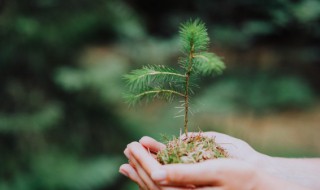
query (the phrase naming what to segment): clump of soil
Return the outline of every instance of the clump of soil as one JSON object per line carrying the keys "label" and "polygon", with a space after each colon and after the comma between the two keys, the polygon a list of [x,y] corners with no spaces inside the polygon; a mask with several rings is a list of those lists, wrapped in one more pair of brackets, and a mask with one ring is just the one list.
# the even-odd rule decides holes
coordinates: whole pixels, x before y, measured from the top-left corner
{"label": "clump of soil", "polygon": [[163,165],[177,163],[196,163],[204,161],[210,159],[224,158],[228,157],[227,151],[218,144],[216,143],[215,138],[202,136],[201,133],[194,135],[190,135],[184,138],[175,138],[167,143],[166,148],[158,152],[157,156],[157,160]]}

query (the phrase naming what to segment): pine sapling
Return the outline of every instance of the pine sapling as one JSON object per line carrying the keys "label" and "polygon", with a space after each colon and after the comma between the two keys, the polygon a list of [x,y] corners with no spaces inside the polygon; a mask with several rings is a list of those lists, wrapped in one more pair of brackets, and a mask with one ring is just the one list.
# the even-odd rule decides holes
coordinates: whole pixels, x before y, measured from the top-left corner
{"label": "pine sapling", "polygon": [[159,66],[152,65],[144,66],[142,69],[134,70],[129,74],[124,76],[129,88],[130,92],[126,97],[130,104],[135,104],[143,99],[150,100],[159,98],[171,101],[176,97],[181,98],[182,103],[181,107],[184,114],[184,129],[185,139],[175,138],[167,143],[167,148],[159,152],[157,156],[159,162],[163,164],[178,163],[193,163],[215,158],[226,157],[227,155],[226,151],[216,143],[214,139],[202,136],[201,134],[197,135],[188,135],[188,129],[190,105],[190,96],[194,94],[193,88],[197,86],[194,79],[201,76],[216,75],[221,74],[225,67],[223,62],[218,56],[211,52],[208,52],[209,40],[206,27],[204,23],[198,19],[188,21],[180,26],[180,33],[181,49],[182,55],[179,59],[178,63],[182,69],[178,70],[161,65]]}

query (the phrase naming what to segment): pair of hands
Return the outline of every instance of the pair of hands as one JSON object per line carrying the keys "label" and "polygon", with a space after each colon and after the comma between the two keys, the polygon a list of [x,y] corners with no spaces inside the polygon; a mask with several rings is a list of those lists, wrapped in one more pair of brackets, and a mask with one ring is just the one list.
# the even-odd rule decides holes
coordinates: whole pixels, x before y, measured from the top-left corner
{"label": "pair of hands", "polygon": [[201,163],[193,164],[180,164],[160,165],[155,158],[157,152],[166,146],[149,137],[143,137],[139,142],[133,142],[128,145],[124,152],[129,160],[129,164],[123,164],[120,168],[120,172],[128,177],[139,185],[140,189],[145,190],[183,190],[187,189],[210,190],[235,189],[241,190],[260,189],[258,190],[271,189],[300,189],[304,189],[273,177],[261,171],[262,165],[267,156],[257,152],[244,141],[220,133],[212,132],[202,133],[202,135],[215,138],[216,142],[222,145],[227,151],[231,158],[225,159],[209,160]]}

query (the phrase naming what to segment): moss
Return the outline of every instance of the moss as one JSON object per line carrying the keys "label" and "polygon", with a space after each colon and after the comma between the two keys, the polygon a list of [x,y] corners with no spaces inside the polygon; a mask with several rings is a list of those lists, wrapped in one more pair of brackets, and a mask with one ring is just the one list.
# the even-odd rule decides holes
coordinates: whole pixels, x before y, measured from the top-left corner
{"label": "moss", "polygon": [[166,148],[158,152],[157,156],[157,160],[163,165],[167,164],[180,163],[196,163],[211,159],[224,158],[228,157],[227,151],[218,144],[216,143],[215,138],[210,137],[206,137],[199,133],[200,134],[190,135],[188,137],[180,138],[175,138],[167,143]]}

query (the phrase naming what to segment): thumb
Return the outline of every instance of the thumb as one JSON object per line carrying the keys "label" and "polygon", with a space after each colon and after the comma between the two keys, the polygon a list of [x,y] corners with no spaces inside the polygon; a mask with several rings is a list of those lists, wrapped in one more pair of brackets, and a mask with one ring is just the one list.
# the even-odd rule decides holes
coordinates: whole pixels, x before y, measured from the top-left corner
{"label": "thumb", "polygon": [[156,182],[162,185],[184,186],[192,184],[197,186],[200,185],[213,185],[218,183],[218,179],[219,175],[217,175],[219,172],[219,163],[222,164],[218,159],[214,161],[206,161],[201,163],[191,164],[173,164],[162,166],[157,170],[153,171],[151,174],[151,178]]}

